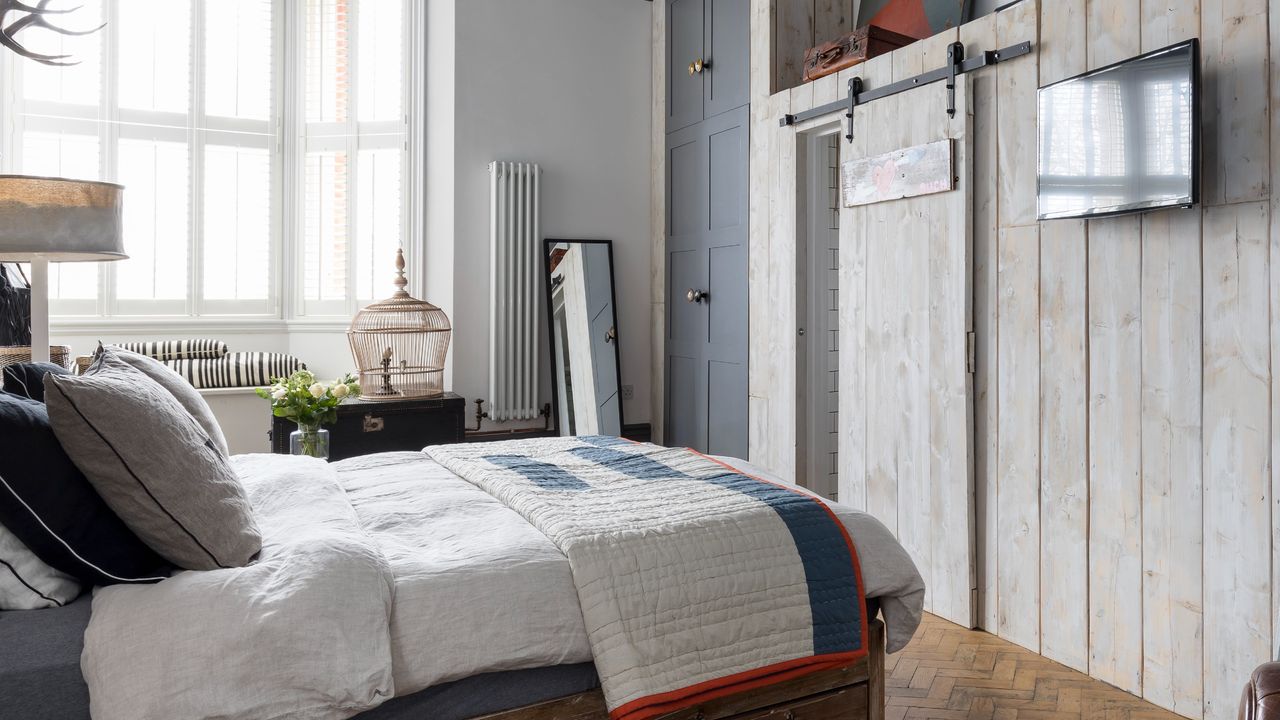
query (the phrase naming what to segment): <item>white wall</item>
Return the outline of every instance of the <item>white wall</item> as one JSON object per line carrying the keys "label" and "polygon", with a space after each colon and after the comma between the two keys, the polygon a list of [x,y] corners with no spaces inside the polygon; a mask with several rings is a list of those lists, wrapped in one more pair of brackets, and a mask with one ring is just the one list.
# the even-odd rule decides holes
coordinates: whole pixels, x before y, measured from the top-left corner
{"label": "white wall", "polygon": [[468,398],[488,397],[489,199],[488,163],[495,160],[529,161],[541,164],[543,237],[609,239],[614,241],[623,385],[634,386],[633,399],[623,403],[626,423],[648,422],[651,366],[649,328],[649,162],[651,6],[647,3],[591,0],[432,0],[428,14],[427,299],[443,307],[454,322],[451,389]]}

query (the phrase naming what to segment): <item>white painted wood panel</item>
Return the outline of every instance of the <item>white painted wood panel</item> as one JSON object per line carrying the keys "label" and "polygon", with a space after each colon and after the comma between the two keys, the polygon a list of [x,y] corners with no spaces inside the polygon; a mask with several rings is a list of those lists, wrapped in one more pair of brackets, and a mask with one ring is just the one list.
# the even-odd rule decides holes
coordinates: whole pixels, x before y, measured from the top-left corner
{"label": "white painted wood panel", "polygon": [[[998,64],[995,69],[998,79],[998,128],[999,170],[996,176],[999,195],[998,208],[1001,228],[1032,225],[1036,220],[1037,132],[1035,123],[1024,120],[1036,116],[1039,73],[1039,53],[1031,54]],[[1000,48],[1025,41],[1037,42],[1039,24],[1038,3],[1027,1],[997,14],[997,37]]]}
{"label": "white painted wood panel", "polygon": [[[899,234],[890,204],[878,204],[866,207],[867,269],[866,340],[867,368],[866,396],[867,418],[867,478],[868,512],[879,519],[896,535],[899,531],[898,521],[899,491],[897,479],[903,453],[898,439],[904,416],[900,371],[893,363],[877,362],[876,358],[897,357],[896,328],[884,319],[901,316],[898,265],[901,245],[895,241]],[[892,100],[860,107],[854,117],[866,117],[866,153],[877,154],[896,147],[899,139],[896,133],[883,130],[896,126],[897,102]],[[886,81],[891,82],[898,78],[895,54],[883,56],[888,66]]]}
{"label": "white painted wood panel", "polygon": [[[1040,299],[1041,365],[1040,589],[1041,651],[1045,656],[1084,672],[1088,670],[1088,604],[1080,599],[1088,578],[1087,333],[1087,263],[1088,239],[1085,222],[1072,220],[1044,223],[1041,227]],[[1086,71],[1086,56],[1079,50],[1087,44],[1086,0],[1065,0],[1041,5],[1040,82],[1042,86]]]}
{"label": "white painted wood panel", "polygon": [[[849,208],[840,213],[840,305],[842,309],[842,331],[839,335],[840,349],[840,395],[839,496],[843,502],[869,512],[867,441],[867,313],[868,296],[867,251],[869,236],[867,226],[872,208]],[[845,142],[843,128],[838,142],[842,161],[867,155],[870,117],[865,113],[856,113],[853,143]],[[873,59],[859,68],[860,74],[869,85],[885,84],[892,79],[891,57],[882,56]],[[848,70],[837,74],[837,88],[845,88],[854,71]]]}
{"label": "white painted wood panel", "polygon": [[769,361],[767,344],[756,341],[760,334],[771,331],[767,303],[752,300],[762,297],[768,265],[772,180],[769,174],[771,167],[771,141],[775,134],[761,129],[777,122],[769,92],[774,81],[775,5],[767,0],[751,0],[750,74],[749,78],[751,113],[749,176],[751,201],[748,210],[748,431],[750,459],[762,461],[770,446],[768,402],[771,391],[763,382]]}
{"label": "white painted wood panel", "polygon": [[[1090,674],[1136,694],[1141,692],[1142,656],[1141,497],[1141,249],[1140,222],[1135,218],[1089,221],[1090,425],[1089,626]],[[1098,68],[1140,53],[1141,4],[1139,0],[1088,0],[1088,68]]]}
{"label": "white painted wood panel", "polygon": [[[925,608],[933,608],[932,520],[927,511],[932,490],[929,472],[929,425],[928,370],[929,366],[928,277],[929,236],[922,210],[939,208],[913,200],[882,203],[890,225],[878,240],[890,249],[887,280],[893,284],[890,310],[878,320],[886,327],[887,353],[869,358],[869,362],[890,364],[895,403],[877,406],[874,416],[890,419],[895,444],[894,465],[884,476],[897,484],[897,536],[920,569],[926,585]],[[895,148],[908,147],[931,132],[929,114],[921,111],[936,88],[928,88],[896,96],[868,106],[896,128]],[[912,77],[924,70],[920,43],[893,54],[895,78]]]}
{"label": "white painted wood panel", "polygon": [[1201,31],[1205,89],[1202,103],[1204,148],[1204,201],[1209,205],[1259,200],[1269,197],[1269,143],[1268,132],[1270,113],[1267,95],[1262,89],[1268,87],[1268,41],[1267,0],[1201,0]]}
{"label": "white painted wood panel", "polygon": [[[797,140],[794,132],[778,132],[771,141],[769,177],[774,186],[770,195],[769,237],[762,289],[769,301],[765,308],[767,327],[776,328],[767,338],[768,359],[764,381],[769,389],[769,431],[771,442],[761,464],[784,477],[795,477],[796,399],[796,251],[798,194],[797,183]],[[773,97],[772,109],[775,118],[791,112],[790,93],[779,93]]]}
{"label": "white painted wood panel", "polygon": [[[1280,273],[1280,201],[1280,194],[1274,190],[1280,186],[1280,165],[1275,156],[1280,150],[1280,124],[1272,122],[1271,127],[1271,194],[1270,229],[1271,245],[1269,259],[1271,298],[1271,385],[1272,391],[1271,412],[1272,528],[1273,583],[1272,594],[1272,646],[1280,645],[1280,592],[1275,585],[1280,579],[1280,377]],[[1270,73],[1270,110],[1272,119],[1280,115],[1280,71]],[[1280,40],[1280,0],[1269,0],[1269,38]],[[1271,69],[1280,68],[1280,42],[1270,42]]]}
{"label": "white painted wood panel", "polygon": [[1034,225],[1001,229],[998,253],[998,311],[1001,324],[998,338],[999,372],[998,380],[999,412],[997,450],[998,488],[997,501],[997,590],[1000,598],[997,629],[1002,637],[1037,652],[1040,648],[1040,606],[1039,569],[1040,537],[1039,470],[1040,466],[1039,425],[1040,369],[1039,364],[1039,229]]}
{"label": "white painted wood panel", "polygon": [[[965,626],[973,627],[976,587],[974,507],[972,377],[968,370],[966,338],[972,327],[972,227],[968,220],[972,205],[971,129],[973,115],[968,77],[960,77],[955,85],[956,111],[954,118],[942,112],[931,113],[931,137],[946,137],[952,144],[956,189],[946,196],[911,201],[922,208],[921,217],[927,222],[930,245],[928,254],[929,379],[926,387],[930,418],[928,433],[931,493],[927,499],[932,552],[933,612]],[[948,46],[959,38],[957,30],[940,34],[922,43],[925,67],[945,62]],[[931,88],[931,93],[941,101],[945,88]]]}
{"label": "white painted wood panel", "polygon": [[[1036,96],[1039,74],[1037,53],[996,65],[998,120],[997,128],[998,162],[997,176],[999,224],[997,316],[1001,319],[997,338],[998,370],[997,383],[997,547],[996,588],[1000,598],[996,626],[1000,635],[1033,651],[1040,651],[1040,590],[1039,585],[1040,523],[1039,488],[1040,455],[1039,438],[1039,231],[1035,224],[1036,126],[1013,120],[1036,112]],[[997,44],[1002,47],[1038,38],[1038,4],[1024,2],[996,15]]]}
{"label": "white painted wood panel", "polygon": [[661,443],[664,437],[665,398],[665,332],[666,252],[665,248],[666,214],[665,181],[666,64],[665,53],[666,31],[666,2],[660,0],[652,4],[653,23],[651,60],[652,88],[650,179],[650,325],[651,351],[650,420],[651,436],[654,442]]}
{"label": "white painted wood panel", "polygon": [[1135,217],[1089,221],[1089,456],[1090,496],[1088,601],[1090,613],[1090,674],[1128,691],[1141,693],[1142,655],[1141,452],[1141,254],[1140,221]]}
{"label": "white painted wood panel", "polygon": [[1152,702],[1185,715],[1197,715],[1202,709],[1202,522],[1203,509],[1201,475],[1201,316],[1200,211],[1168,210],[1143,218],[1142,283],[1142,425],[1143,695]]}
{"label": "white painted wood panel", "polygon": [[[1142,319],[1143,631],[1143,696],[1156,704],[1187,716],[1198,716],[1203,710],[1202,534],[1201,413],[1201,210],[1157,212],[1143,217]],[[1142,2],[1142,51],[1152,51],[1200,34],[1199,3],[1146,2]]]}
{"label": "white painted wood panel", "polygon": [[1260,329],[1269,326],[1269,206],[1266,202],[1207,208],[1204,215],[1204,368],[1203,429],[1205,480],[1204,509],[1204,716],[1211,720],[1234,718],[1241,678],[1272,653],[1271,574],[1262,571],[1270,565],[1271,513],[1269,406],[1271,375],[1268,339]]}
{"label": "white painted wood panel", "polygon": [[1041,225],[1040,303],[1041,461],[1040,494],[1040,535],[1041,651],[1045,656],[1084,672],[1088,670],[1088,604],[1082,590],[1088,579],[1088,529],[1087,262],[1088,238],[1083,221],[1063,220]]}

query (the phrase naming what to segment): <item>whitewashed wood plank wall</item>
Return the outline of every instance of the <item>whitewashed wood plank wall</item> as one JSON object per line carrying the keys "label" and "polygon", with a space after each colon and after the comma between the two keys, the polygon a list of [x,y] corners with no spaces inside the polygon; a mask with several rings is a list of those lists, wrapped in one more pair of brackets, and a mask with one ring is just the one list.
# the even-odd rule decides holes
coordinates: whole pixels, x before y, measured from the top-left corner
{"label": "whitewashed wood plank wall", "polygon": [[[1245,678],[1280,645],[1280,431],[1280,224],[1280,121],[1280,0],[1027,0],[958,29],[969,54],[1031,39],[1037,52],[970,76],[972,157],[968,218],[927,218],[932,233],[960,221],[972,227],[973,317],[978,361],[973,390],[976,624],[1191,718],[1232,719]],[[1201,37],[1204,81],[1204,203],[1197,209],[1093,221],[1035,222],[1036,87],[1189,37]],[[816,27],[816,0],[750,0],[753,6],[750,273],[750,456],[783,476],[795,474],[795,346],[796,130],[777,126],[778,116],[835,99],[856,74],[872,88],[942,62],[920,44],[801,88],[779,70],[790,26]],[[920,518],[903,519],[902,497],[941,516],[950,502],[938,484],[897,487],[875,482],[874,468],[887,451],[875,443],[875,423],[903,421],[917,411],[907,404],[895,419],[867,408],[868,387],[884,374],[866,337],[846,331],[885,309],[885,288],[895,270],[886,255],[868,251],[870,239],[905,219],[891,203],[841,210],[840,498],[874,513],[909,540],[928,576],[948,571],[933,535],[925,542]],[[887,100],[858,114],[854,144],[840,143],[845,159],[898,149],[916,117],[933,111]],[[660,287],[655,277],[655,338],[661,338]]]}

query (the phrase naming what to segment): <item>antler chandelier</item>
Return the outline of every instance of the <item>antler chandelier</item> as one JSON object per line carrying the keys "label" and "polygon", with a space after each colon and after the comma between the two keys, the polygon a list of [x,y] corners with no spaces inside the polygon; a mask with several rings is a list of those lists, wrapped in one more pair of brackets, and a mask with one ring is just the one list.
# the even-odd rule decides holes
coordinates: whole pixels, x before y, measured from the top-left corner
{"label": "antler chandelier", "polygon": [[[81,36],[91,34],[102,29],[103,25],[89,30],[75,31],[56,26],[49,21],[46,16],[66,14],[78,10],[79,6],[62,9],[52,9],[48,7],[51,0],[40,0],[33,6],[18,0],[0,0],[0,44],[8,48],[19,55],[47,65],[60,66],[78,65],[78,61],[68,61],[69,54],[51,55],[37,53],[24,47],[15,37],[18,32],[31,27],[43,28],[67,36]],[[13,12],[28,13],[18,19],[11,22],[6,18]]]}

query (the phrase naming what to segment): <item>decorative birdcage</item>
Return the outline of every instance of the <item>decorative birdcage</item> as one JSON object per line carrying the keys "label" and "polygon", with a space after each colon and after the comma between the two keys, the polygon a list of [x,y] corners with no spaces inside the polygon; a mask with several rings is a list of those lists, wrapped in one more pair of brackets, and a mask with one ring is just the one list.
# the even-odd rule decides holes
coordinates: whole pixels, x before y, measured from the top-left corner
{"label": "decorative birdcage", "polygon": [[398,250],[396,262],[397,274],[395,284],[398,289],[392,297],[365,307],[356,314],[348,334],[349,342],[358,371],[362,399],[375,401],[438,396],[443,394],[444,365],[451,337],[450,321],[444,312],[430,303],[413,298],[406,292],[403,251]]}

